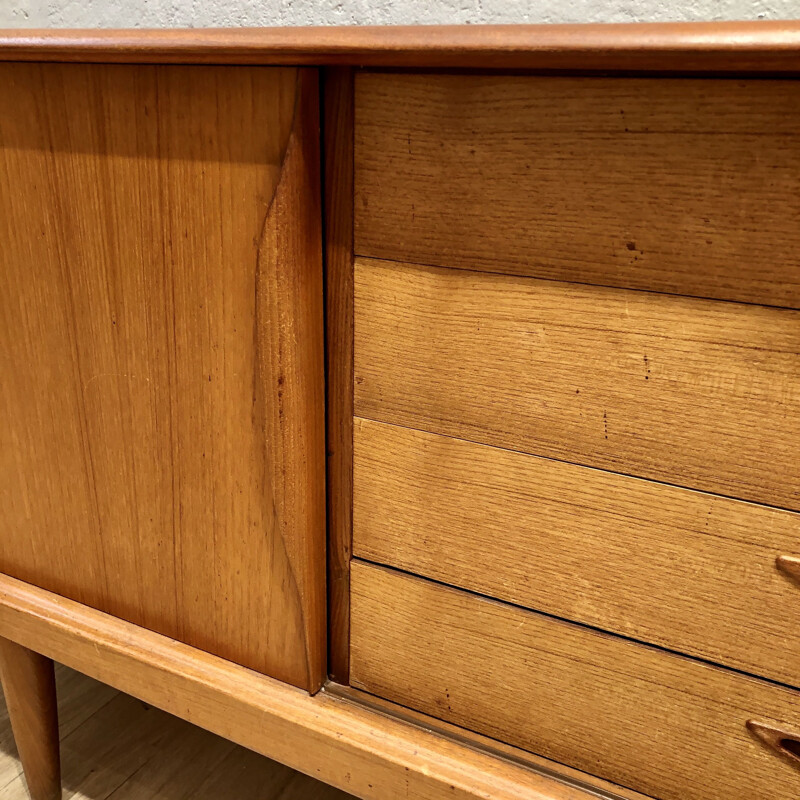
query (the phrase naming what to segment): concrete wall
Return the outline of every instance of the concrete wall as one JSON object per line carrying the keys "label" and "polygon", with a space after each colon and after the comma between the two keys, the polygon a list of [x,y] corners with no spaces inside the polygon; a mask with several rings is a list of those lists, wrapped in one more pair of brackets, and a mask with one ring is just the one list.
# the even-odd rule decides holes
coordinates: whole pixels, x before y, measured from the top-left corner
{"label": "concrete wall", "polygon": [[628,0],[332,0],[315,2],[311,0],[0,0],[0,27],[185,27],[335,24],[379,24],[613,22],[689,20],[784,19],[800,18],[800,0]]}

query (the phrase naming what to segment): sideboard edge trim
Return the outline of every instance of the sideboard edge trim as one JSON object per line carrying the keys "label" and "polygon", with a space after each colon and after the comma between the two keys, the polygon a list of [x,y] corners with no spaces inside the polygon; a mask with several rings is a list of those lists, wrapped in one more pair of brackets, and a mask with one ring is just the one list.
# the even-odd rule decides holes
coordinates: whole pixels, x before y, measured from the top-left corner
{"label": "sideboard edge trim", "polygon": [[800,74],[800,21],[783,20],[743,22],[712,22],[514,25],[348,26],[315,27],[121,30],[0,29],[0,61],[42,61],[142,63],[189,63],[392,67],[615,71],[639,71]]}

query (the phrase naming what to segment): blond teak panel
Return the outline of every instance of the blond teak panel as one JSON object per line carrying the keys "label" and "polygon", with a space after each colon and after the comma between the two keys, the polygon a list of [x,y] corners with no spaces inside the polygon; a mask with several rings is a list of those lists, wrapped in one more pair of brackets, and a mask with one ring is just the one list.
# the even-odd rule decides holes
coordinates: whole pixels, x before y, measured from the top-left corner
{"label": "blond teak panel", "polygon": [[789,760],[775,755],[746,730],[748,719],[770,722],[795,737],[800,737],[800,696],[797,692],[749,677],[379,567],[356,561],[352,563],[351,678],[353,685],[419,710],[517,745],[664,800],[794,800],[800,792],[800,770]]}
{"label": "blond teak panel", "polygon": [[303,687],[317,688],[324,672],[324,463],[317,93],[315,72],[292,69],[4,64],[0,69],[0,332],[2,359],[2,402],[0,570]]}
{"label": "blond teak panel", "polygon": [[356,82],[356,251],[357,255],[692,295],[800,307],[800,136],[800,82],[687,79],[554,78],[489,75],[412,75],[363,73]]}
{"label": "blond teak panel", "polygon": [[355,284],[355,413],[359,416],[794,509],[800,505],[800,313],[789,310],[466,271],[357,259]]}
{"label": "blond teak panel", "polygon": [[800,586],[776,568],[777,556],[800,552],[800,518],[798,514],[371,421],[356,420],[355,433],[353,554],[524,606],[664,646],[795,685],[800,684]]}

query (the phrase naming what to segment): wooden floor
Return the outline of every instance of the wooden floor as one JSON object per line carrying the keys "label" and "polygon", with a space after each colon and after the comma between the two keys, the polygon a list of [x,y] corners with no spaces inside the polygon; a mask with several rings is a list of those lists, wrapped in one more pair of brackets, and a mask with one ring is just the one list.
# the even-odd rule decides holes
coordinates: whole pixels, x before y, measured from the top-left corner
{"label": "wooden floor", "polygon": [[[79,800],[149,800],[154,797],[163,800],[305,800],[349,800],[350,796],[198,728],[60,665],[57,670],[64,798]],[[28,796],[13,740],[4,700],[0,692],[0,800],[27,800]]]}

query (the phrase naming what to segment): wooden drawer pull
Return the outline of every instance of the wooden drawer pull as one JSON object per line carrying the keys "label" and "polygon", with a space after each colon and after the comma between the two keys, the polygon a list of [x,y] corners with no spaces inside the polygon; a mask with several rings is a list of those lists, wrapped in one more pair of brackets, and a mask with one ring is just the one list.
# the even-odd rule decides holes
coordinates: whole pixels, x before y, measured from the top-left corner
{"label": "wooden drawer pull", "polygon": [[776,752],[792,761],[800,769],[800,734],[782,730],[773,726],[753,720],[748,720],[746,726],[751,733],[763,743]]}
{"label": "wooden drawer pull", "polygon": [[782,555],[776,558],[776,566],[780,570],[799,583],[800,583],[800,557]]}

